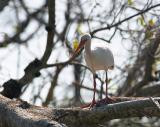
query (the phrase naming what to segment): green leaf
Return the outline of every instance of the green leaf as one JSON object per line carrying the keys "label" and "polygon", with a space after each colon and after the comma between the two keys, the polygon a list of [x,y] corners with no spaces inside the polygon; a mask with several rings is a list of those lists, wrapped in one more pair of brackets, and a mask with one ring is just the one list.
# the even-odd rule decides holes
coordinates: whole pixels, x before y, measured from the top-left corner
{"label": "green leaf", "polygon": [[151,18],[148,22],[149,26],[154,26],[155,25],[155,21],[152,19]]}
{"label": "green leaf", "polygon": [[133,0],[128,0],[128,5],[132,5],[133,4]]}
{"label": "green leaf", "polygon": [[144,17],[142,16],[138,18],[138,22],[139,22],[141,26],[145,26],[145,24]]}
{"label": "green leaf", "polygon": [[76,50],[79,44],[78,40],[76,39],[74,39],[73,42],[73,49]]}

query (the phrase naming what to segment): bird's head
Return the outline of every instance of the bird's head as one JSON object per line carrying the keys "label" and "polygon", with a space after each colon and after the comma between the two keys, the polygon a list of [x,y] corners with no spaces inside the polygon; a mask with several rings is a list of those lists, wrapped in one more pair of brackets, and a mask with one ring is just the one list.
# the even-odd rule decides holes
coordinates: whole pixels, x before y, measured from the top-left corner
{"label": "bird's head", "polygon": [[91,41],[91,35],[88,33],[86,33],[82,35],[80,39],[80,42],[76,50],[75,49],[75,54],[77,54],[81,49],[82,48],[83,48],[86,43]]}

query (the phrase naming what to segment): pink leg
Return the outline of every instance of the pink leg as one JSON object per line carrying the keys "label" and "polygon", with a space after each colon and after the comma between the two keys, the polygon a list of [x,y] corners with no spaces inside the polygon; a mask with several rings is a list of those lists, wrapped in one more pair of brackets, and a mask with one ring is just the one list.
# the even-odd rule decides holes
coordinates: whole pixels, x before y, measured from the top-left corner
{"label": "pink leg", "polygon": [[106,81],[105,79],[106,87],[106,101],[108,98],[108,76],[106,71]]}
{"label": "pink leg", "polygon": [[107,70],[106,72],[106,82],[105,80],[106,84],[106,99],[105,99],[107,104],[112,103],[115,101],[113,100],[112,99],[108,97],[108,79]]}
{"label": "pink leg", "polygon": [[83,108],[88,108],[86,107],[92,108],[95,104],[95,106],[99,106],[105,104],[109,104],[114,102],[114,100],[108,97],[108,76],[106,71],[106,82],[105,80],[106,86],[106,98],[101,100],[97,102],[95,100],[96,84],[96,75],[93,75],[94,87],[94,91],[93,98],[91,103],[80,107]]}
{"label": "pink leg", "polygon": [[98,105],[105,104],[109,104],[114,102],[114,100],[112,100],[112,99],[108,97],[108,76],[106,71],[106,81],[105,79],[106,87],[106,98],[98,101],[97,104]]}
{"label": "pink leg", "polygon": [[95,104],[96,103],[95,99],[96,87],[96,77],[97,76],[93,75],[93,80],[94,84],[92,85],[94,85],[94,89],[93,98],[90,106],[88,107],[92,108]]}
{"label": "pink leg", "polygon": [[80,106],[82,108],[89,108],[87,107],[92,108],[96,103],[95,99],[96,85],[96,76],[97,75],[93,74],[93,80],[94,90],[92,102],[88,104]]}

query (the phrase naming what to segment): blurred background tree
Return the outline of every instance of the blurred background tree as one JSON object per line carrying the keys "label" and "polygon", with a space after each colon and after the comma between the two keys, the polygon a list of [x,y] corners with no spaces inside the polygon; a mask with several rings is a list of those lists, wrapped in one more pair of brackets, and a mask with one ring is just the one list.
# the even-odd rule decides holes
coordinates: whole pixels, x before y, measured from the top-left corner
{"label": "blurred background tree", "polygon": [[[68,60],[77,44],[80,35],[86,32],[91,33],[94,41],[105,41],[114,53],[115,61],[115,70],[109,73],[109,93],[113,96],[160,96],[160,83],[159,85],[160,75],[160,45],[159,47],[160,39],[160,17],[160,0],[107,0],[57,0],[55,4],[55,27],[53,34],[53,43],[48,45],[47,35],[49,31],[48,22],[48,17],[47,0],[36,0],[32,1],[28,0],[5,0],[0,2],[0,75],[0,81],[1,85],[10,80],[10,79],[14,79],[22,84],[22,89],[19,97],[32,103],[37,105],[66,107],[73,106],[78,106],[83,103],[91,100],[93,88],[91,74],[83,61],[83,55],[81,55],[75,60],[67,66],[56,66],[52,64]],[[136,119],[118,120],[114,120],[106,124],[106,126],[116,127],[125,126],[130,126],[159,127],[160,123],[159,118],[134,118]],[[99,81],[98,79],[97,98],[102,98],[104,92],[102,88],[104,77],[104,73],[99,71],[98,75],[103,78]],[[31,70],[27,69],[33,66]]]}

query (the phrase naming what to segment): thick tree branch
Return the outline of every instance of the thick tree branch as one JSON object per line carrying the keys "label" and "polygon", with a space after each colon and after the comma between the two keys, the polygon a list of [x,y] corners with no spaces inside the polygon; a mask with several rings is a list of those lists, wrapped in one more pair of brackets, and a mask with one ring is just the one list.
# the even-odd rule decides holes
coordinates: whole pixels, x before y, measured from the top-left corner
{"label": "thick tree branch", "polygon": [[[83,127],[92,126],[94,127],[99,125],[97,124],[103,124],[107,121],[114,119],[125,118],[137,117],[148,116],[153,116],[160,117],[160,112],[157,106],[153,101],[157,103],[158,102],[160,102],[160,98],[159,97],[155,98],[151,100],[150,98],[138,98],[135,101],[136,98],[122,98],[122,100],[130,100],[132,101],[128,101],[111,104],[100,106],[102,107],[96,107],[91,110],[87,109],[83,110],[79,108],[55,109],[44,107],[42,107],[34,106],[26,102],[22,101],[18,101],[11,100],[0,95],[0,127],[29,127],[27,126],[34,127],[61,127],[67,125],[65,126],[74,127]],[[117,98],[117,100],[121,100],[121,98]]]}

